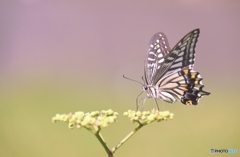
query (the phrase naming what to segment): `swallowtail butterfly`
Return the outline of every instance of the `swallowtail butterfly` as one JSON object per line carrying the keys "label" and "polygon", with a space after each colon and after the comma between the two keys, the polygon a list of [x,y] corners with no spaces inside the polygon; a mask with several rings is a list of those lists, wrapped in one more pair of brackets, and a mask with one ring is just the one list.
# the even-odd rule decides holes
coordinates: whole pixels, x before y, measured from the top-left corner
{"label": "swallowtail butterfly", "polygon": [[[197,105],[200,98],[204,95],[208,95],[211,93],[203,90],[202,78],[199,73],[193,70],[194,63],[195,59],[195,50],[196,44],[199,36],[200,30],[196,29],[186,35],[171,49],[168,43],[167,37],[164,33],[160,32],[155,34],[150,41],[148,50],[145,62],[144,73],[144,80],[143,91],[147,91],[147,97],[143,100],[143,104],[147,98],[154,98],[154,100],[159,99],[168,102],[173,103],[179,100],[185,105]],[[157,108],[158,106],[156,102]],[[138,98],[137,101],[138,104]]]}

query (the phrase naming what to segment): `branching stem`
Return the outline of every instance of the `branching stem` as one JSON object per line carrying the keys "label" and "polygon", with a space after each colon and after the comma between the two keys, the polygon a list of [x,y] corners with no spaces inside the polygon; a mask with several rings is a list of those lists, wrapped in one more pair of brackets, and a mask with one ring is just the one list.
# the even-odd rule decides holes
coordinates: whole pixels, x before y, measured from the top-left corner
{"label": "branching stem", "polygon": [[111,152],[111,151],[107,145],[99,131],[100,131],[100,130],[96,132],[95,135],[98,140],[104,148],[106,152],[108,155],[108,157],[113,157],[113,152]]}
{"label": "branching stem", "polygon": [[140,124],[132,131],[122,140],[121,140],[119,144],[112,148],[111,152],[113,153],[119,148],[133,135],[141,128],[145,125]]}

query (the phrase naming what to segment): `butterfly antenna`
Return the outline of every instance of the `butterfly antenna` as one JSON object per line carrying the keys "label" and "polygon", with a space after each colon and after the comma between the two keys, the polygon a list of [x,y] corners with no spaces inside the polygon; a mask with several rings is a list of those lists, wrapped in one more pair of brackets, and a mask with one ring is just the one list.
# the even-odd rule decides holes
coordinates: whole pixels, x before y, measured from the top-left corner
{"label": "butterfly antenna", "polygon": [[142,85],[145,85],[140,82],[129,78],[124,76],[123,74],[123,78],[124,78],[131,81],[136,82]]}

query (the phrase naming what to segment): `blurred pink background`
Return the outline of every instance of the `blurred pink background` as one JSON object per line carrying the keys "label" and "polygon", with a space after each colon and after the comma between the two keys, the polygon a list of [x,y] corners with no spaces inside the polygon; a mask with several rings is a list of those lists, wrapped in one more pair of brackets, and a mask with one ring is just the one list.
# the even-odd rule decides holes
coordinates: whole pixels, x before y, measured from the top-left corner
{"label": "blurred pink background", "polygon": [[39,75],[48,75],[45,77],[53,77],[66,75],[81,79],[90,79],[95,76],[99,79],[108,79],[107,82],[111,81],[122,74],[142,76],[143,63],[149,40],[153,34],[159,31],[165,32],[172,48],[186,33],[196,28],[201,28],[201,33],[197,47],[196,70],[202,72],[203,76],[207,74],[214,79],[222,79],[230,77],[239,77],[237,71],[239,67],[239,56],[238,48],[240,32],[239,1],[196,1],[192,4],[191,1],[175,1],[169,2],[163,1],[141,2],[119,2],[105,1],[97,2],[68,1],[21,0],[17,1],[1,1],[0,9],[1,27],[1,38],[0,42],[1,46],[0,60],[1,76],[6,77],[13,77]]}

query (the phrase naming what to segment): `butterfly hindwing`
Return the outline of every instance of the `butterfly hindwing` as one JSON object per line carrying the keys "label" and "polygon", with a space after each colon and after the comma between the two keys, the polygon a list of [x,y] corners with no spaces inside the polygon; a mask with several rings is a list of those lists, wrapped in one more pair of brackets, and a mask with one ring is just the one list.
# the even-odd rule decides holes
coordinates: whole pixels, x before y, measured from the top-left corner
{"label": "butterfly hindwing", "polygon": [[165,99],[168,100],[168,98],[172,98],[168,101],[170,102],[174,102],[178,99],[179,101],[180,99],[182,103],[186,105],[197,105],[200,99],[203,95],[209,95],[210,93],[203,90],[204,85],[203,85],[202,81],[203,79],[199,73],[193,70],[180,70],[180,71],[173,73],[170,75],[166,77],[161,79],[159,83],[161,84],[160,88],[163,94],[167,93],[167,94],[172,96],[174,98],[169,97]]}

